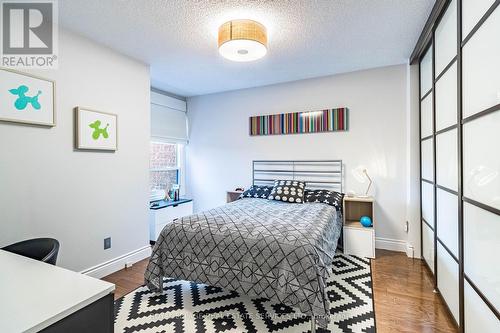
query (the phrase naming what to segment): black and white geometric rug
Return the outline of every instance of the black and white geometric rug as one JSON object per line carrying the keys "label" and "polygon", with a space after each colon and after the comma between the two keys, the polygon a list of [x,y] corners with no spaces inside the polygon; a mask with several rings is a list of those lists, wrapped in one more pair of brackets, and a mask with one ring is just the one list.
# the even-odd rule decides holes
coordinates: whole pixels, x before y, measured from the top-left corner
{"label": "black and white geometric rug", "polygon": [[[131,333],[135,332],[148,333],[221,333],[300,332],[309,332],[311,327],[310,318],[287,305],[274,303],[262,298],[251,298],[218,288],[181,280],[165,279],[164,286],[164,293],[160,295],[150,292],[147,287],[143,286],[115,301],[115,333]],[[366,332],[376,332],[375,323],[370,260],[353,256],[337,254],[333,263],[334,272],[328,282],[327,290],[331,305],[331,320],[327,331],[317,328],[317,332],[347,333]]]}

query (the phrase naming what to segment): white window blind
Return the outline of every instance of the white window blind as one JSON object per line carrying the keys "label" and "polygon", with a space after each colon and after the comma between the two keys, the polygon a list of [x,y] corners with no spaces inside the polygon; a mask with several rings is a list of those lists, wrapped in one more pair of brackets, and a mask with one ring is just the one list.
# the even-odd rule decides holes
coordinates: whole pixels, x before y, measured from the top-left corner
{"label": "white window blind", "polygon": [[187,143],[188,139],[188,129],[186,109],[186,102],[175,98],[154,92],[151,92],[151,135],[153,138],[182,143]]}

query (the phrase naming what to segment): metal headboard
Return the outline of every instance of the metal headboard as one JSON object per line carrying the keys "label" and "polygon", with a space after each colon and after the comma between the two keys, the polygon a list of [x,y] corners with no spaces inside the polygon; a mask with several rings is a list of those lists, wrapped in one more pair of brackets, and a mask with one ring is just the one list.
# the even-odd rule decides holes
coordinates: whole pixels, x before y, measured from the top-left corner
{"label": "metal headboard", "polygon": [[285,179],[306,181],[306,188],[311,189],[324,189],[333,190],[339,192],[343,192],[343,181],[344,177],[342,160],[254,160],[252,168],[252,185],[273,185],[274,180]]}

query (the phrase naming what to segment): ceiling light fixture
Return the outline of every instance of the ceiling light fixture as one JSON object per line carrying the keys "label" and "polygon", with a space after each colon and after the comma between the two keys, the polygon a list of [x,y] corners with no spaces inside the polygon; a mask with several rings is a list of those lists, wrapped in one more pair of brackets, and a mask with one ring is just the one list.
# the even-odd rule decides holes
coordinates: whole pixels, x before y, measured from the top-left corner
{"label": "ceiling light fixture", "polygon": [[218,40],[219,53],[224,57],[233,61],[243,62],[256,60],[266,55],[267,51],[267,30],[263,25],[256,21],[245,19],[239,19],[226,22],[219,27]]}

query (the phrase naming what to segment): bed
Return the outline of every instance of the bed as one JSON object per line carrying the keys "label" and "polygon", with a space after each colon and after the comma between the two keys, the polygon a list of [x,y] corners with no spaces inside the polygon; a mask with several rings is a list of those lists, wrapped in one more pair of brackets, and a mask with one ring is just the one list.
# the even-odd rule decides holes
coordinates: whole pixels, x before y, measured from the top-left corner
{"label": "bed", "polygon": [[[328,322],[329,302],[325,290],[342,225],[341,211],[332,206],[321,203],[292,204],[258,198],[243,198],[231,203],[174,221],[163,229],[157,240],[145,274],[145,281],[150,289],[161,291],[163,277],[172,277],[206,284],[238,292],[253,297],[263,297],[298,308],[303,314],[314,315],[319,326],[326,327]],[[263,161],[253,161],[253,184],[265,183],[275,179],[299,178],[305,180],[310,188],[318,187],[342,190],[342,161]]]}

